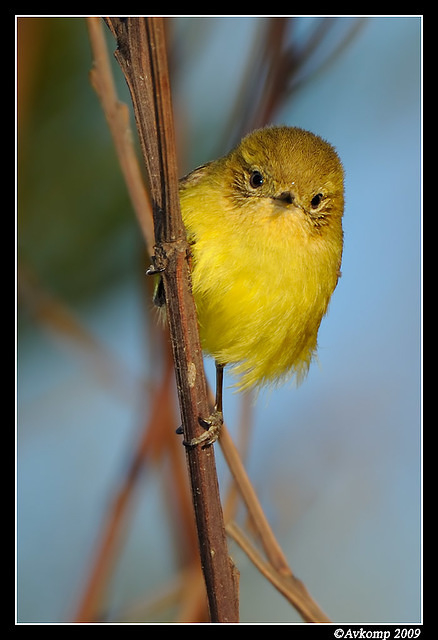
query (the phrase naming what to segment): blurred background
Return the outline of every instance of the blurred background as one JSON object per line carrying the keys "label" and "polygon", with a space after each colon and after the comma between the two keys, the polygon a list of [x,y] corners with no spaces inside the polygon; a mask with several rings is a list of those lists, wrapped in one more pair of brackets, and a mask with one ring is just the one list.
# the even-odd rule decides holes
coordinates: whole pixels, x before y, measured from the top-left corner
{"label": "blurred background", "polygon": [[[287,386],[261,394],[254,405],[227,388],[224,399],[227,424],[237,441],[242,414],[252,423],[244,463],[292,569],[333,622],[419,622],[421,618],[421,54],[421,17],[304,17],[271,19],[267,17],[168,17],[167,26],[180,175],[226,152],[248,130],[267,122],[306,127],[335,145],[346,169],[345,247],[341,277],[319,335],[319,359],[300,388]],[[174,431],[179,422],[165,335],[158,331],[146,271],[150,263],[99,101],[88,80],[93,58],[85,18],[24,18],[17,18],[17,266],[17,622],[68,622],[80,619],[159,622],[202,620],[202,615],[182,608],[190,590],[192,536],[182,446]],[[296,611],[258,572],[232,542],[229,549],[240,571],[241,622],[300,622]],[[115,61],[114,74],[120,99],[132,107],[124,79]],[[228,491],[229,475],[216,444],[221,491]],[[166,414],[166,442],[160,442],[160,414]],[[111,58],[116,44],[104,25]],[[205,360],[209,381],[215,379],[211,361]]]}

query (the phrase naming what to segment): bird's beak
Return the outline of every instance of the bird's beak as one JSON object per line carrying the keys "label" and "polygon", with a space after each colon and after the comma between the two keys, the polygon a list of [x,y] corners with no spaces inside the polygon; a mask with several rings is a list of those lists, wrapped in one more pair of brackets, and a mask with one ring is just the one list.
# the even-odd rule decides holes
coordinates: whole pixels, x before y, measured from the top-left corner
{"label": "bird's beak", "polygon": [[279,194],[279,195],[275,196],[274,200],[278,200],[286,204],[294,204],[295,196],[293,192],[289,191],[284,191]]}

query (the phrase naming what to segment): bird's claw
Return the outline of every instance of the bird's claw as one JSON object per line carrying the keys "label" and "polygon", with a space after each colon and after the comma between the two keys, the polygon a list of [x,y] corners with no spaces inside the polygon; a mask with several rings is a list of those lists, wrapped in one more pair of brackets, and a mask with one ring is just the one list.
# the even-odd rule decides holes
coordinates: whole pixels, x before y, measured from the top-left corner
{"label": "bird's claw", "polygon": [[208,419],[198,418],[198,423],[206,430],[200,436],[193,438],[189,441],[183,441],[183,445],[187,447],[192,447],[200,445],[204,448],[211,445],[218,439],[223,421],[223,415],[221,411],[215,410],[209,417]]}

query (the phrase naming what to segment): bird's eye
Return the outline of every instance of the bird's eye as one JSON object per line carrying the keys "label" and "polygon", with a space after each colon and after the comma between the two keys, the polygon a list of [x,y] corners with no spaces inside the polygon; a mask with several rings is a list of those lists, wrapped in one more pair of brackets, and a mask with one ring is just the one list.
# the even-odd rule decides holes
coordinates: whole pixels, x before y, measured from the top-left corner
{"label": "bird's eye", "polygon": [[311,203],[310,203],[312,208],[315,209],[319,206],[323,198],[323,194],[319,193],[312,198]]}
{"label": "bird's eye", "polygon": [[261,173],[260,172],[255,170],[251,174],[249,180],[250,186],[253,188],[257,188],[263,185],[264,181],[264,179]]}

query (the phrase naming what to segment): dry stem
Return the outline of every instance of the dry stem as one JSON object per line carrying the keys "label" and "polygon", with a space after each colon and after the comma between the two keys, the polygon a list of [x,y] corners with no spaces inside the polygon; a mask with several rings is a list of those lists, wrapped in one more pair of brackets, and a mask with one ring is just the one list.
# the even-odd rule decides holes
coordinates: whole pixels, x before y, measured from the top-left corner
{"label": "dry stem", "polygon": [[[228,532],[242,547],[262,572],[298,610],[305,620],[312,622],[327,622],[328,619],[311,597],[302,583],[294,577],[265,517],[237,452],[225,427],[220,440],[226,460],[250,514],[263,546],[269,562],[264,561],[251,543],[233,523],[227,526]],[[147,245],[152,252],[151,212],[132,144],[127,118],[127,107],[119,103],[115,92],[100,19],[88,18],[89,28],[94,56],[94,68],[92,72],[92,82],[99,96],[112,134],[119,159]],[[151,133],[145,132],[136,100],[141,93],[142,87],[135,86],[132,80],[132,69],[124,69],[126,50],[127,20],[143,21],[143,19],[128,19],[120,20],[115,18],[106,20],[122,48],[118,53],[118,58],[127,78],[133,97],[139,131],[149,175],[152,193],[158,194],[158,201],[154,200],[154,211],[159,236],[170,238],[172,242],[160,243],[158,253],[165,265],[169,258],[168,251],[172,252],[173,239],[180,237],[181,228],[175,233],[175,227],[161,219],[163,194],[166,202],[166,191],[160,183],[160,170],[156,171],[151,167],[146,140]],[[156,131],[152,131],[151,144],[155,154],[161,157],[163,150],[165,159],[174,150],[163,147],[160,151],[160,142],[156,140]],[[189,463],[196,476],[196,467],[204,463],[197,458],[201,448],[196,448],[188,452]],[[181,277],[186,278],[184,259],[179,266]],[[183,317],[183,329],[190,332],[191,323]],[[153,96],[149,96],[149,107],[156,109]],[[207,460],[211,460],[212,452],[212,448],[206,450]],[[181,249],[175,253],[184,253],[184,240]],[[167,288],[172,289],[172,283],[167,282]],[[231,569],[232,580],[234,589],[234,575]],[[237,597],[235,593],[235,607],[237,607]],[[130,56],[137,55],[131,50]],[[204,543],[201,539],[201,552]],[[194,490],[195,506],[197,501]],[[185,410],[183,398],[183,416]],[[175,349],[175,337],[173,343]]]}
{"label": "dry stem", "polygon": [[[189,441],[198,436],[201,429],[197,418],[209,416],[206,383],[194,304],[190,286],[188,257],[189,250],[180,214],[172,112],[163,22],[162,18],[107,18],[108,25],[117,39],[118,47],[116,55],[130,89],[152,200],[155,236],[155,267],[161,270],[165,287],[167,312],[174,357],[180,406],[185,438]],[[237,575],[228,554],[213,448],[194,447],[187,450],[187,454],[202,563],[207,591],[212,622],[238,622]]]}
{"label": "dry stem", "polygon": [[319,607],[311,597],[303,583],[292,574],[292,572],[283,570],[279,571],[270,563],[265,561],[248,538],[236,523],[232,522],[227,525],[227,532],[239,545],[246,553],[253,563],[259,570],[286,598],[297,609],[304,621],[316,623],[327,623],[331,620],[323,613]]}
{"label": "dry stem", "polygon": [[137,157],[133,143],[129,121],[129,110],[126,104],[122,103],[118,100],[103,32],[101,18],[89,17],[87,21],[93,56],[93,67],[90,72],[90,80],[100,100],[114,143],[121,168],[135,212],[145,239],[149,255],[153,255],[153,231],[152,208],[148,193],[144,185]]}

